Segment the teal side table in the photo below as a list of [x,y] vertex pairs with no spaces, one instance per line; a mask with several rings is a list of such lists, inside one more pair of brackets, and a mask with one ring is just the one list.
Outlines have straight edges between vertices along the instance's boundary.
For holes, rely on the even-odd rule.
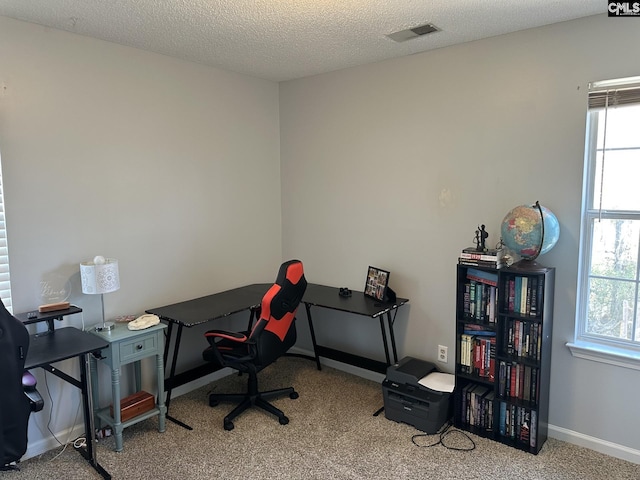
[[[92,354],[90,363],[94,412],[97,428],[101,428],[102,422],[112,427],[116,445],[115,451],[123,451],[123,442],[122,433],[124,428],[157,415],[159,432],[165,432],[165,424],[166,408],[164,400],[164,345],[166,325],[162,323],[142,330],[132,331],[128,329],[126,323],[116,323],[115,328],[109,331],[90,331],[110,343],[103,351],[100,360],[105,362],[111,370],[112,400],[114,414],[111,416],[109,406],[99,409],[99,385],[97,371],[97,359]],[[121,367],[134,362],[136,391],[141,391],[141,374],[140,359],[155,356],[157,372],[157,395],[155,408],[122,422],[121,417],[121,390],[120,385]]]

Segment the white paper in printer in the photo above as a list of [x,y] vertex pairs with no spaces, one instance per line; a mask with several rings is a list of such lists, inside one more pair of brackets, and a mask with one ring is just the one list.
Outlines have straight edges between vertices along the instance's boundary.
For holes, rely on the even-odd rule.
[[438,372],[432,372],[419,380],[419,384],[434,391],[444,392],[449,393],[453,392],[455,384],[455,376],[451,374],[444,373]]

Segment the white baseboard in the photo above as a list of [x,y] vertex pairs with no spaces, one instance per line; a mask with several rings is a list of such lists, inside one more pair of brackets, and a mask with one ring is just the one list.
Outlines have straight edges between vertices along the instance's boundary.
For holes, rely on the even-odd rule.
[[[590,449],[613,457],[628,461],[633,463],[640,464],[640,450],[636,450],[628,447],[603,440],[590,436],[552,425],[549,425],[549,436],[553,438]],[[385,379],[385,375],[359,368],[329,359],[321,358],[321,364],[364,378],[380,383]],[[292,352],[313,356],[313,352],[294,348],[291,349]]]
[[[355,375],[381,384],[385,377],[385,375],[380,373],[375,372],[340,362],[334,360],[321,357],[319,362],[323,365]],[[314,357],[314,355],[312,351],[301,349],[294,346],[288,352]]]
[[192,381],[184,385],[179,386],[172,390],[171,397],[173,399],[218,380],[227,376],[235,372],[229,368],[223,368],[225,369],[218,370],[207,375]]
[[[633,449],[628,447],[553,425],[549,425],[549,436],[553,438],[590,449],[607,455],[634,463],[640,464],[640,450]],[[212,373],[172,390],[172,398],[175,398],[213,382],[233,373],[231,369],[226,368]],[[376,382],[380,383],[384,380],[385,375],[325,358],[321,358],[321,364]],[[27,451],[23,457],[23,461],[39,455],[60,445],[52,435],[34,442],[29,442]],[[58,439],[74,439],[84,434],[84,424],[82,423],[71,429],[67,429],[57,434]],[[294,347],[289,352],[313,357],[313,352]],[[66,448],[74,448],[71,444]]]
[[549,437],[587,448],[604,454],[634,463],[640,464],[640,450],[633,449],[628,447],[577,432],[553,425],[548,425]]
[[[29,441],[27,447],[27,451],[20,461],[24,461],[30,458],[35,457],[55,448],[60,447],[60,444],[53,435],[49,435],[34,442]],[[74,427],[66,429],[56,434],[56,437],[62,442],[69,442],[66,448],[69,449],[74,449],[73,442],[76,439],[84,435],[84,423],[82,422]]]

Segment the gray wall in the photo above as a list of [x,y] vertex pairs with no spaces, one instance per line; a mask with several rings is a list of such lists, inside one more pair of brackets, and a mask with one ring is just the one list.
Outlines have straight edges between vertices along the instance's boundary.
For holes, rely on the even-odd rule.
[[[552,435],[640,461],[640,421],[634,401],[640,394],[640,372],[572,357],[564,343],[573,339],[574,328],[582,175],[588,81],[640,75],[640,57],[631,50],[640,44],[638,23],[597,16],[280,84],[281,151],[283,195],[283,255],[304,258],[308,277],[316,282],[362,290],[368,264],[391,270],[391,285],[399,295],[410,297],[410,308],[395,322],[401,354],[435,360],[437,344],[447,345],[453,353],[455,340],[455,266],[460,249],[471,245],[478,224],[487,224],[490,245],[498,242],[501,219],[513,206],[539,201],[556,213],[561,225],[561,238],[555,249],[538,259],[543,264],[557,267],[550,420]],[[344,337],[357,338],[363,352],[381,352],[375,325],[363,325],[344,333],[344,318],[319,311],[317,315],[333,332],[324,339],[341,345]],[[445,369],[453,372],[452,353]]]
[[[83,308],[84,314],[67,317],[63,324],[78,326],[96,324],[100,317],[100,297],[81,294],[78,264],[99,254],[119,259],[121,290],[105,295],[106,317],[141,313],[147,309],[250,283],[272,281],[281,260],[281,226],[278,97],[278,84],[0,17],[0,152],[3,170],[14,312],[30,311],[42,303],[41,280],[56,279],[71,286],[70,300]],[[54,399],[51,429],[64,441],[76,415],[79,398],[77,390],[50,376],[45,384],[41,370],[36,372],[47,403],[43,412],[31,417],[29,453],[53,446],[47,426],[50,405],[46,393],[48,386]],[[187,331],[194,348],[184,350],[183,364],[197,360],[207,344],[200,332]],[[73,372],[77,362],[67,362],[61,368]],[[110,377],[106,371],[101,377],[108,386]]]
[[[512,206],[539,200],[557,214],[562,228],[560,243],[539,261],[558,267],[551,391],[551,429],[554,436],[640,461],[639,419],[631,402],[640,392],[638,371],[573,358],[565,346],[573,335],[587,82],[640,74],[640,59],[628,49],[640,43],[640,31],[633,22],[598,16],[285,83],[276,84],[0,17],[0,135],[15,312],[30,310],[41,303],[41,279],[52,277],[70,280],[72,301],[84,308],[84,323],[97,323],[100,300],[80,294],[77,264],[99,253],[120,259],[122,289],[105,297],[108,318],[253,282],[271,280],[281,258],[301,257],[311,282],[362,289],[368,264],[390,269],[392,287],[411,302],[396,319],[400,353],[434,360],[438,343],[450,346],[448,371],[453,371],[455,267],[458,250],[471,244],[478,223],[487,224],[490,244],[497,242],[500,220]],[[338,346],[345,342],[362,354],[381,355],[377,328],[362,320],[317,310],[318,335]],[[50,378],[54,407],[52,429],[61,435],[75,419],[78,393]],[[30,424],[30,452],[47,442],[47,413],[40,413]],[[191,338],[195,358],[203,345],[198,331]],[[301,327],[299,347],[310,348],[308,333]],[[80,319],[69,317],[64,323],[80,326]]]

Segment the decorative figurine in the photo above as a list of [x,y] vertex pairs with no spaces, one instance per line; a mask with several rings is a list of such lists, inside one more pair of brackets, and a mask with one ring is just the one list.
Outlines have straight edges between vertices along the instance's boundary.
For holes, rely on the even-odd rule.
[[489,236],[485,229],[485,225],[483,224],[479,226],[475,233],[476,233],[475,241],[476,245],[476,250],[479,252],[484,252],[487,250],[486,245],[486,240]]

